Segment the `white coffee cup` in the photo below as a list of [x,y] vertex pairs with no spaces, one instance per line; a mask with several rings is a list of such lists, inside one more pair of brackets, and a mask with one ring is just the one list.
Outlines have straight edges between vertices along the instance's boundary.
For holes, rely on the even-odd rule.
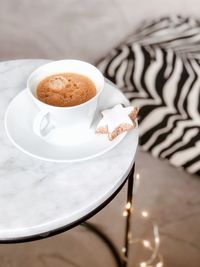
[[[104,78],[100,71],[94,66],[86,62],[78,60],[61,60],[59,61],[55,61],[44,65],[35,70],[29,77],[27,81],[27,89],[32,99],[36,105],[40,110],[36,116],[33,123],[33,130],[35,134],[43,138],[46,138],[52,130],[58,129],[58,131],[63,130],[68,133],[68,137],[71,138],[76,135],[75,133],[82,131],[86,131],[90,128],[96,112],[98,104],[98,101],[104,87]],[[86,76],[94,82],[96,89],[96,95],[89,100],[81,104],[75,106],[67,107],[60,107],[49,105],[39,100],[36,95],[36,90],[38,85],[41,80],[48,76],[59,73],[68,73],[66,72],[80,74]],[[59,143],[62,144],[62,139]],[[57,135],[57,140],[59,137]],[[67,138],[66,134],[65,137]]]

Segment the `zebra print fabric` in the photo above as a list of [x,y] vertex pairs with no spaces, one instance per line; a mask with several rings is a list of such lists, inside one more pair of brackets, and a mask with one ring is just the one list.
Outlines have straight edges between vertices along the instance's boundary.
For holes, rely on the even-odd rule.
[[144,23],[142,28],[139,28],[135,34],[129,38],[128,42],[131,43],[136,42],[142,45],[157,45],[162,48],[173,49],[173,51],[179,54],[184,58],[195,58],[200,59],[200,21],[196,20],[192,18],[186,18],[179,16],[175,16],[173,17],[169,17],[158,20],[153,21],[149,24],[150,23]]
[[152,22],[141,29],[124,44],[115,49],[105,58],[98,65],[99,69],[104,73],[104,75],[122,89],[133,105],[140,107],[139,119],[140,131],[140,145],[143,150],[151,152],[153,156],[169,160],[174,166],[183,168],[190,173],[200,175],[200,65],[199,56],[197,52],[200,47],[200,26],[199,22],[191,19],[186,19],[179,17],[165,18]]

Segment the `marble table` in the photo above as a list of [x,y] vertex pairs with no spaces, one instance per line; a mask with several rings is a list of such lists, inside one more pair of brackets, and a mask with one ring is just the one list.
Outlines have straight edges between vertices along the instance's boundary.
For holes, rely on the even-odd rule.
[[19,241],[34,237],[44,237],[50,233],[63,228],[70,228],[76,225],[82,220],[88,218],[104,205],[124,183],[133,165],[138,139],[138,133],[137,129],[132,130],[115,148],[101,156],[87,161],[72,163],[52,163],[36,159],[25,154],[12,145],[5,132],[3,123],[5,111],[9,103],[19,92],[25,88],[27,78],[32,71],[41,65],[48,62],[44,60],[19,60],[15,61],[0,62],[0,122],[1,126],[0,137],[0,242]]

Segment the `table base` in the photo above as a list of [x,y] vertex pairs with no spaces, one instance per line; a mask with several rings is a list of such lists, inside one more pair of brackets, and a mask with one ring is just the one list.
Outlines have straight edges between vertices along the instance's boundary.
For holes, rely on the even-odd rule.
[[[55,230],[51,232],[47,232],[42,234],[23,238],[8,240],[0,240],[0,244],[9,244],[18,243],[29,242],[46,238],[56,235],[72,228],[79,225],[86,227],[87,229],[91,231],[95,234],[106,244],[113,256],[115,260],[116,266],[121,267],[127,267],[128,263],[129,245],[129,241],[131,234],[130,230],[131,224],[132,201],[133,193],[134,173],[135,167],[134,163],[130,171],[123,184],[114,192],[112,196],[94,211],[83,218],[76,222],[72,225]],[[108,236],[104,233],[97,227],[93,224],[89,222],[86,222],[86,220],[95,215],[99,211],[107,205],[121,190],[128,180],[127,193],[127,201],[125,207],[126,207],[125,211],[125,215],[126,221],[125,220],[124,239],[124,245],[122,249],[122,253],[118,251],[115,245]]]

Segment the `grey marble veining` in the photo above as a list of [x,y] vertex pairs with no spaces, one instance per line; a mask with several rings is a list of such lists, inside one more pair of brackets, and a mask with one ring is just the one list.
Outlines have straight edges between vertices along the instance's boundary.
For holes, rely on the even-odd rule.
[[51,163],[35,159],[26,155],[13,146],[6,135],[3,125],[4,114],[8,104],[16,94],[25,88],[28,75],[36,68],[40,65],[45,63],[45,61],[31,60],[20,60],[0,63],[0,121],[1,125],[0,138],[0,235],[0,239],[6,239],[27,236],[45,232],[69,224],[90,212],[110,196],[119,186],[124,180],[134,160],[134,156],[137,145],[138,134],[137,130],[131,131],[118,146],[109,152],[95,159],[78,163]]

